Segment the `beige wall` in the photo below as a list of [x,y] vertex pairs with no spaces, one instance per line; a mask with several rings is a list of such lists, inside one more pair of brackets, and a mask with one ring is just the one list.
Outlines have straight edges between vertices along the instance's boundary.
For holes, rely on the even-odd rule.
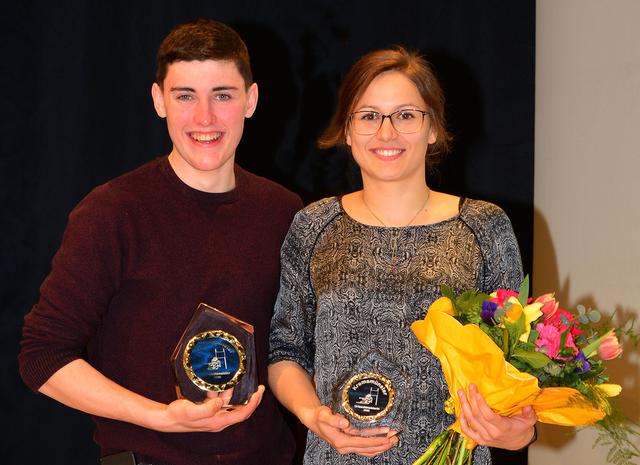
[[[535,206],[533,282],[535,295],[554,290],[565,308],[582,303],[609,312],[616,310],[622,315],[640,314],[640,106],[640,0],[537,0],[536,27]],[[576,434],[568,428],[549,427],[540,427],[540,440],[530,450],[530,465],[606,464],[604,448],[592,450],[593,434],[587,429]],[[637,349],[612,366],[611,375],[624,389],[619,404],[632,419],[640,422],[640,357]]]

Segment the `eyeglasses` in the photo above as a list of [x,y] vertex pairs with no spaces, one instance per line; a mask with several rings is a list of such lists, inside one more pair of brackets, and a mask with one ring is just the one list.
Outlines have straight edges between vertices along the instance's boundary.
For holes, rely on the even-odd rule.
[[399,133],[405,134],[418,132],[422,126],[424,117],[430,112],[416,109],[402,109],[386,115],[379,112],[367,110],[357,111],[350,114],[350,120],[354,132],[360,135],[372,135],[377,133],[381,127],[385,118],[389,118],[394,129]]

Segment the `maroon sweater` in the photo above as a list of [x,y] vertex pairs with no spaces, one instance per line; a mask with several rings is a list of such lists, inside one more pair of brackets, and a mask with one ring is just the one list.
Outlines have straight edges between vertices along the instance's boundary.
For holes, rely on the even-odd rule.
[[[128,389],[160,402],[169,403],[177,397],[169,358],[198,304],[203,301],[254,325],[260,383],[267,385],[267,334],[279,282],[279,249],[295,212],[302,207],[300,198],[276,184],[236,167],[236,189],[226,193],[206,193],[192,189],[178,179],[165,156],[94,189],[71,213],[61,246],[53,260],[52,271],[41,286],[41,298],[26,317],[19,360],[21,374],[26,384],[36,391],[54,372],[75,359],[84,358],[100,372]],[[96,429],[95,438],[104,455],[127,449],[172,465],[249,464],[261,463],[290,464],[294,443],[271,393],[267,390],[260,406],[248,420],[217,433],[161,433],[123,422],[95,417]]]

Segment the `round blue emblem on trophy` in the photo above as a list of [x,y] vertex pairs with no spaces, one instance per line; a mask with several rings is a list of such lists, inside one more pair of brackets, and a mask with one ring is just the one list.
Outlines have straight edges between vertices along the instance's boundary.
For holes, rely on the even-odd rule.
[[221,391],[231,388],[239,382],[240,376],[245,372],[246,352],[236,337],[229,333],[220,330],[204,331],[196,335],[187,343],[183,358],[183,365],[189,378],[195,385],[204,390],[215,391]]

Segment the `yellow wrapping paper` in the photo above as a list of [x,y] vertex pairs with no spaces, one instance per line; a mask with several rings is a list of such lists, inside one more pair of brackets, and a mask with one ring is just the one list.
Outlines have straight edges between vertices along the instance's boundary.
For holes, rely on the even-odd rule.
[[[593,424],[602,419],[606,413],[602,410],[594,407],[592,403],[576,390],[571,388],[559,387],[541,389],[538,385],[538,380],[532,375],[520,371],[505,360],[503,351],[476,325],[461,325],[450,313],[451,305],[438,298],[437,305],[431,306],[424,319],[412,323],[411,329],[419,341],[439,359],[448,385],[454,412],[457,418],[460,411],[460,403],[457,391],[462,390],[468,395],[471,382],[476,385],[490,407],[498,414],[508,416],[521,413],[522,407],[532,405],[540,422],[569,426],[584,426]],[[451,428],[461,433],[458,419]]]

